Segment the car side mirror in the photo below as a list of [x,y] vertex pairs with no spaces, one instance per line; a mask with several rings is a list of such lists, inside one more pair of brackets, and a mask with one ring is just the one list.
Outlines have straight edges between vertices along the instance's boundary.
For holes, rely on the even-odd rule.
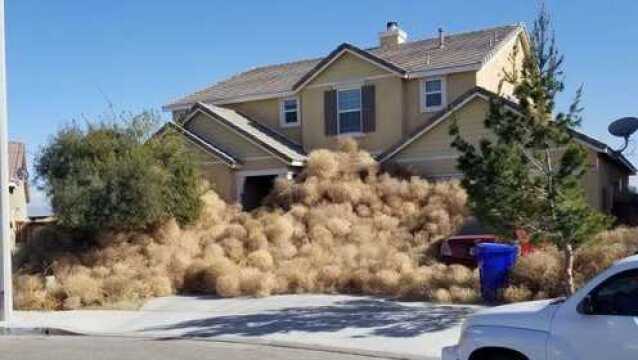
[[593,315],[595,312],[595,308],[593,299],[591,295],[586,295],[579,305],[578,309],[581,314],[588,315]]

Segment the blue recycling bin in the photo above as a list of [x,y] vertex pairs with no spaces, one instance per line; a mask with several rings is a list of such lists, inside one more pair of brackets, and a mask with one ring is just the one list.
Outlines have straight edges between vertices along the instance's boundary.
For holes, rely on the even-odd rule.
[[481,294],[484,300],[488,302],[494,302],[497,300],[498,290],[504,287],[507,283],[509,272],[515,263],[518,255],[518,246],[494,243],[481,243],[476,246],[475,252],[480,271],[480,276]]

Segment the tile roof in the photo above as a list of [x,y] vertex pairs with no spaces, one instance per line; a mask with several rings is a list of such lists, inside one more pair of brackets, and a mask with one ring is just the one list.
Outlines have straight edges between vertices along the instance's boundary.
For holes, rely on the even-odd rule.
[[[444,48],[439,47],[438,38],[433,38],[403,43],[395,48],[387,48],[377,47],[366,49],[360,49],[348,44],[342,44],[341,48],[347,46],[378,59],[385,65],[404,73],[420,72],[450,67],[463,66],[482,63],[486,59],[503,44],[522,28],[518,25],[489,28],[477,31],[452,34],[445,36],[445,44]],[[336,52],[332,51],[327,57],[304,60],[282,64],[259,67],[238,74],[192,94],[178,99],[167,104],[164,108],[191,106],[197,102],[205,102],[212,103],[253,96],[263,96],[290,92],[298,82],[319,64]]]
[[302,146],[292,141],[285,136],[268,127],[261,124],[234,110],[207,104],[198,103],[191,108],[191,115],[197,111],[202,111],[217,120],[222,122],[239,133],[278,157],[286,161],[292,166],[301,166],[305,162],[307,158]]

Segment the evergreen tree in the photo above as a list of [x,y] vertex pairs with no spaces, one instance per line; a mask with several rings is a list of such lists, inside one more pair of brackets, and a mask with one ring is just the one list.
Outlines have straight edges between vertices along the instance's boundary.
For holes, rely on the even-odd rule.
[[504,71],[505,75],[503,81],[512,84],[514,88],[515,106],[501,96],[495,96],[491,101],[485,125],[494,136],[490,139],[482,139],[477,147],[464,139],[456,123],[449,130],[454,139],[452,144],[460,153],[458,167],[464,174],[463,184],[469,195],[471,209],[479,220],[501,234],[511,236],[516,229],[525,229],[535,241],[548,241],[553,243],[564,253],[565,273],[565,292],[570,295],[574,290],[573,261],[575,249],[608,225],[608,218],[590,207],[586,201],[581,181],[586,169],[586,150],[574,140],[574,129],[580,125],[582,109],[580,103],[582,89],[578,90],[575,98],[568,111],[554,114],[556,97],[564,88],[562,67],[563,58],[558,51],[548,12],[543,6],[534,24],[530,37],[530,48],[521,65],[517,66],[515,60],[520,49],[516,48],[511,58],[512,67]]

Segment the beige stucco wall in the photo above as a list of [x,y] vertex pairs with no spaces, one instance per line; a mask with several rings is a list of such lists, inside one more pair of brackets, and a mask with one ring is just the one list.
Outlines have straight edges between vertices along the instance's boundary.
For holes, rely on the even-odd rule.
[[[267,100],[250,101],[239,103],[222,105],[225,107],[231,108],[240,112],[253,120],[263,124],[285,135],[294,141],[301,143],[301,125],[293,127],[282,127],[280,121],[281,99],[265,99]],[[301,112],[299,115],[300,122],[303,121]],[[297,105],[301,108],[300,104]]]
[[[622,187],[622,191],[626,191],[628,184],[628,179],[629,175],[627,172],[604,156],[599,154],[598,156],[599,172],[598,176],[599,188],[598,197],[600,205],[600,209],[604,211],[610,211],[613,205],[614,197],[618,195]],[[622,186],[618,184],[622,182]]]
[[601,175],[600,163],[598,160],[598,154],[593,151],[588,149],[587,156],[588,154],[588,169],[582,180],[585,196],[589,204],[594,208],[600,210],[604,210],[602,207],[602,193],[600,181],[600,173]]
[[390,74],[389,72],[370,62],[350,53],[345,53],[337,59],[321,72],[310,82],[306,86],[305,88],[329,83],[337,83],[351,81],[355,81],[363,78]]
[[[405,80],[405,133],[406,135],[411,133],[438,112],[423,112],[421,108],[422,96],[422,79]],[[446,99],[448,104],[452,102],[457,98],[476,86],[476,72],[472,71],[464,72],[446,75],[444,76],[446,84]]]
[[233,177],[233,171],[231,168],[209,152],[203,149],[198,145],[186,139],[185,144],[190,150],[190,153],[199,170],[203,180],[225,200],[228,201],[232,201],[234,192]]
[[284,169],[288,167],[285,163],[277,158],[270,158],[268,159],[264,159],[249,161],[243,163],[240,169],[242,171],[248,171],[248,170],[252,171],[261,170],[280,169]]
[[234,169],[222,162],[213,155],[191,142],[187,142],[187,146],[191,149],[193,159],[197,165],[203,180],[227,202],[237,202],[237,178],[242,172],[263,171],[273,170],[273,172],[282,172],[289,169],[280,159],[272,158],[246,161],[238,168]]
[[408,146],[400,153],[396,157],[397,159],[430,156],[456,156],[458,152],[450,146],[452,140],[449,134],[449,129],[451,122],[449,119],[454,119],[457,121],[461,135],[472,143],[477,143],[483,137],[489,136],[489,132],[484,126],[483,122],[489,108],[489,104],[481,98],[476,97],[453,114],[445,121],[440,122],[420,138]]
[[[449,134],[449,127],[452,119],[456,119],[461,135],[472,144],[478,144],[481,139],[494,136],[484,127],[484,122],[489,106],[488,102],[481,98],[475,98],[446,120],[441,122],[394,157],[391,161],[399,164],[425,177],[436,179],[442,179],[463,176],[456,167],[458,152],[450,146],[452,139]],[[583,179],[583,186],[587,200],[595,208],[601,210],[610,210],[603,208],[602,193],[603,187],[616,187],[619,179],[623,179],[624,186],[627,186],[627,174],[621,170],[618,166],[603,158],[593,150],[588,149],[588,169]]]
[[[512,72],[514,68],[520,72],[524,57],[524,50],[521,35],[508,47],[498,53],[478,72],[476,77],[477,85],[487,89],[493,92],[498,93],[501,82],[504,77],[505,71]],[[514,90],[512,84],[507,82],[503,82],[501,90],[502,95],[507,96],[512,96]],[[514,46],[516,46],[517,50],[514,58]]]
[[[450,146],[452,140],[449,134],[450,121],[442,121],[420,138],[406,147],[391,160],[427,177],[436,177],[459,176],[459,172],[456,167],[458,152]],[[476,97],[453,115],[457,120],[461,134],[472,143],[477,143],[482,137],[489,136],[489,131],[484,128],[483,121],[488,109],[487,102]]]
[[207,181],[209,186],[223,199],[228,202],[235,202],[235,188],[234,171],[229,167],[224,164],[204,163],[199,163],[199,170],[204,180]]
[[[400,78],[392,76],[383,78],[365,81],[365,84],[375,85],[375,105],[376,131],[363,134],[356,138],[362,148],[372,152],[381,151],[399,141],[402,137],[403,99],[403,84]],[[339,136],[326,136],[325,131],[324,106],[324,92],[333,88],[332,86],[321,86],[304,89],[301,93],[302,103],[302,110],[304,117],[303,131],[302,135],[304,150],[309,151],[318,148],[334,148],[337,144]]]

